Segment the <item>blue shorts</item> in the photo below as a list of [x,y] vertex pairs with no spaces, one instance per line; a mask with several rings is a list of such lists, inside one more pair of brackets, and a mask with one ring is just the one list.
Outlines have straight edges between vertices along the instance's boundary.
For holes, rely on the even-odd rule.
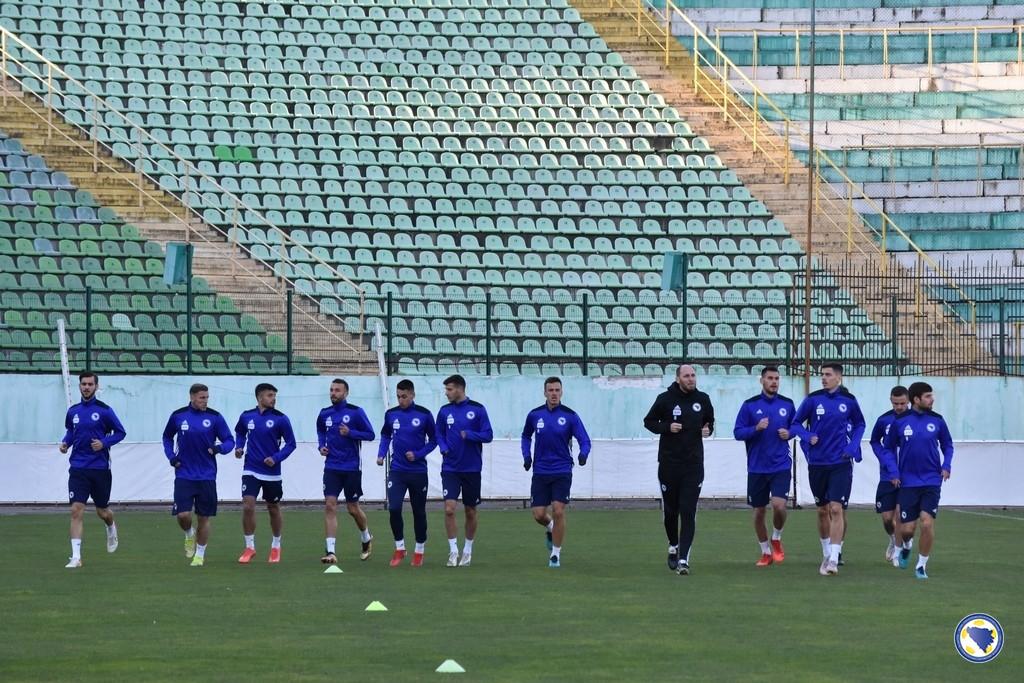
[[531,487],[531,507],[545,507],[556,501],[568,504],[570,500],[570,492],[572,480],[572,473],[554,474],[550,475],[538,474],[533,475]]
[[212,480],[193,481],[176,478],[174,484],[174,503],[171,514],[175,515],[186,512],[190,512],[194,509],[197,515],[205,517],[217,516],[217,500],[216,481]]
[[363,494],[361,483],[361,470],[345,471],[325,469],[323,476],[323,492],[325,497],[339,498],[342,491],[346,502],[358,502]]
[[889,512],[895,510],[897,503],[899,488],[895,487],[890,481],[881,481],[876,490],[876,497],[875,508],[877,513]]
[[747,486],[747,501],[749,506],[756,508],[764,507],[768,505],[770,498],[776,498],[787,499],[790,486],[790,470],[783,470],[778,472],[765,474],[755,473],[748,473]]
[[264,501],[270,503],[277,503],[283,498],[283,481],[269,481],[260,479],[253,475],[243,475],[242,480],[241,494],[243,498],[248,496],[255,497],[262,491]]
[[811,491],[817,506],[822,507],[832,502],[838,502],[842,504],[843,510],[847,508],[852,487],[853,466],[852,461],[833,465],[808,465],[808,479]]
[[898,501],[900,508],[900,522],[905,523],[916,522],[922,512],[930,515],[933,519],[937,517],[941,490],[941,486],[924,486],[920,487],[900,487],[898,495]]
[[112,471],[107,469],[70,468],[68,481],[69,497],[69,502],[86,504],[91,496],[96,508],[108,508],[112,484]]
[[467,507],[477,507],[481,501],[481,472],[442,472],[441,475],[444,500],[458,500],[461,494],[463,504]]
[[414,511],[425,509],[428,485],[428,474],[424,472],[410,472],[398,470],[391,470],[388,475],[387,486],[387,493],[388,509],[401,511],[406,492],[408,491],[411,505]]

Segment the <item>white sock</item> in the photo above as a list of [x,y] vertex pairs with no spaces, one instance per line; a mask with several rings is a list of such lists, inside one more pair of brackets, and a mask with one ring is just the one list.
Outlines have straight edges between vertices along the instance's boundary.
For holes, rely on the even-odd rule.
[[897,543],[896,539],[895,534],[893,534],[889,536],[889,547],[894,548],[896,547]]
[[913,538],[903,541],[902,546],[903,549],[909,550],[912,548],[913,544]]
[[81,559],[81,551],[82,539],[71,539],[72,559]]
[[245,548],[255,550],[255,535],[253,534],[251,535],[244,535],[245,544]]
[[829,561],[837,563],[838,561],[839,554],[841,550],[841,544],[831,544],[829,548],[829,553],[828,557]]
[[919,555],[917,566],[917,568],[923,569],[926,568],[929,557],[924,555]]
[[678,545],[670,545],[668,549],[669,554],[677,554],[678,556]]
[[415,549],[414,552],[416,553],[423,554],[425,550],[425,545],[426,544],[417,542],[415,545]]
[[463,553],[468,555],[472,554],[473,539],[466,539],[465,541]]
[[771,549],[770,545],[768,541],[759,542],[762,554],[767,555],[771,554]]
[[776,541],[780,541],[782,536],[782,529],[777,528],[773,528],[772,536],[772,540]]
[[372,537],[368,528],[361,531],[361,542],[365,543],[370,541]]
[[272,549],[281,549],[281,536],[272,536]]
[[195,529],[193,528],[189,528],[188,530],[183,533],[185,533],[185,537],[186,539],[190,539],[194,537],[195,535]]
[[841,542],[837,544],[838,548],[838,552],[841,554],[842,553],[842,549],[843,543],[841,540]]
[[451,554],[452,553],[458,553],[458,543],[457,538],[449,538],[448,541]]
[[196,556],[203,559],[205,555],[206,545],[196,545]]
[[560,558],[560,554],[561,548],[560,546],[553,546],[552,551],[552,555],[553,557]]
[[553,532],[553,520],[552,520],[547,523],[546,528],[548,532]]
[[823,555],[826,558],[828,558],[829,554],[830,539],[828,537],[820,539]]
[[395,546],[396,550],[400,550],[403,551],[407,548],[405,548],[404,538],[403,540],[399,540],[395,541]]
[[326,537],[325,539],[326,551],[329,553],[334,553],[336,548],[336,537]]
[[107,537],[112,537],[117,535],[116,523],[113,523],[106,527]]

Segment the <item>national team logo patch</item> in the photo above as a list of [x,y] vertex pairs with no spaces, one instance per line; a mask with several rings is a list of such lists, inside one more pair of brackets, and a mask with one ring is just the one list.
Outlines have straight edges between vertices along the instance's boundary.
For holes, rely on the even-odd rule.
[[779,409],[779,415],[783,417],[787,416],[788,412],[788,410],[784,407]]
[[350,422],[350,415],[345,414],[347,415],[343,415],[342,420],[342,422],[346,424]]
[[701,404],[699,403],[696,403],[692,404],[692,410],[695,412],[700,412],[701,410]]
[[936,425],[933,423],[928,423],[926,428],[928,432],[935,432],[936,430]]
[[95,412],[93,412],[90,417],[93,421],[97,421],[101,418],[100,417],[99,413]]
[[984,663],[992,660],[1001,652],[1004,640],[1002,627],[994,617],[983,613],[976,613],[964,617],[957,626],[954,635],[954,644],[957,651],[963,658],[972,663]]
[[272,428],[274,425],[274,421],[275,420],[270,419],[266,420],[265,425],[268,428]]
[[846,405],[841,403],[838,407],[840,412],[846,413],[848,409]]
[[566,419],[563,417],[559,417],[558,420],[558,424],[561,425],[565,425],[566,423]]
[[471,419],[469,420],[475,419],[475,412],[471,411],[468,411],[466,415],[467,419]]
[[210,420],[208,419],[203,419],[202,423],[204,427],[209,428],[212,424]]
[[418,427],[420,424],[420,419],[418,418],[413,418],[412,423],[412,424],[414,427]]

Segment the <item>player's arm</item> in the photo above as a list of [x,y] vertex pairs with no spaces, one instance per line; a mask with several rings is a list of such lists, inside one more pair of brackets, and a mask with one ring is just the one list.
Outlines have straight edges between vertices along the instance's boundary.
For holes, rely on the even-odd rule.
[[738,411],[733,430],[734,439],[740,441],[747,441],[757,434],[756,423],[751,424],[751,418],[749,414],[747,403],[743,403]]
[[66,431],[60,442],[62,447],[61,452],[66,452],[68,447],[71,445],[73,436],[73,418],[71,408],[66,412],[65,425]]
[[874,425],[869,441],[869,443],[876,457],[881,461],[884,448],[882,440],[885,435],[885,429],[883,424],[883,420],[880,416]]
[[105,449],[108,449],[120,442],[126,437],[126,431],[114,411],[107,409],[107,434],[101,440]]
[[576,439],[580,449],[578,460],[580,466],[584,466],[589,458],[592,446],[591,440],[579,415],[576,415],[573,424],[573,435]]
[[656,434],[664,434],[669,432],[670,428],[671,420],[665,419],[665,409],[660,398],[655,400],[644,419],[644,425],[647,430]]
[[853,400],[849,418],[852,428],[850,436],[850,442],[847,448],[847,452],[849,456],[858,462],[862,460],[861,449],[861,444],[866,428],[866,421],[860,409],[859,404]]
[[884,478],[897,485],[900,478],[897,453],[902,432],[898,427],[898,422],[894,422],[890,428],[888,434],[884,434],[881,441],[882,446],[879,458]]
[[800,437],[801,440],[808,441],[814,434],[804,426],[810,416],[810,402],[806,397],[797,409],[790,426],[790,431],[791,435]]
[[380,444],[378,449],[377,462],[381,466],[389,451],[392,439],[393,433],[391,422],[388,417],[388,413],[386,411],[380,434]]
[[706,427],[708,432],[702,436],[708,437],[714,434],[715,418],[713,405],[710,400],[710,397],[705,394],[702,399],[703,408],[702,415],[702,430]]
[[355,413],[349,427],[349,438],[359,441],[373,441],[375,437],[374,431],[365,412],[360,407]]
[[532,463],[532,457],[531,453],[532,439],[534,432],[533,421],[529,418],[532,416],[528,413],[521,436],[521,451],[524,463],[524,468],[528,471]]
[[163,432],[162,440],[165,456],[173,466],[178,459],[175,450],[175,445],[174,441],[177,429],[172,415],[168,421]]
[[218,449],[221,454],[228,454],[235,449],[236,444],[231,431],[223,415],[217,417],[217,438],[220,443]]
[[438,413],[434,431],[434,437],[438,447],[439,451],[444,458],[449,451],[447,438],[448,428],[445,412],[446,408],[442,407]]
[[278,464],[289,457],[295,450],[297,445],[292,426],[288,418],[284,417],[281,423],[281,434],[283,441],[278,451],[271,457]]
[[481,406],[479,410],[479,430],[466,430],[466,440],[477,442],[483,444],[493,442],[493,431],[486,409]]
[[428,454],[433,451],[438,444],[436,438],[436,426],[432,414],[427,412],[424,419],[427,423],[424,427],[425,442],[422,446],[413,451],[415,461],[424,460]]
[[327,432],[326,421],[321,411],[316,420],[316,430],[319,450],[327,447]]
[[234,444],[237,456],[244,450],[247,442],[247,432],[248,434],[247,424],[245,420],[245,413],[242,413],[239,417],[234,429]]
[[954,453],[954,446],[952,438],[944,418],[940,424],[938,438],[943,457],[942,465],[943,479],[948,479],[951,473],[951,465]]

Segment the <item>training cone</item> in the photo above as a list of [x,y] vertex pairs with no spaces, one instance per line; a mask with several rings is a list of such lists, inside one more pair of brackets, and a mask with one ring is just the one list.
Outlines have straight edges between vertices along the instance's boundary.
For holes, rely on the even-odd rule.
[[322,573],[329,574],[339,574],[344,573],[342,569],[336,565],[331,565]]
[[377,612],[388,611],[388,609],[379,601],[374,600],[365,609],[364,611],[371,612]]
[[454,660],[452,659],[447,659],[439,665],[435,671],[442,673],[465,673],[465,669]]

